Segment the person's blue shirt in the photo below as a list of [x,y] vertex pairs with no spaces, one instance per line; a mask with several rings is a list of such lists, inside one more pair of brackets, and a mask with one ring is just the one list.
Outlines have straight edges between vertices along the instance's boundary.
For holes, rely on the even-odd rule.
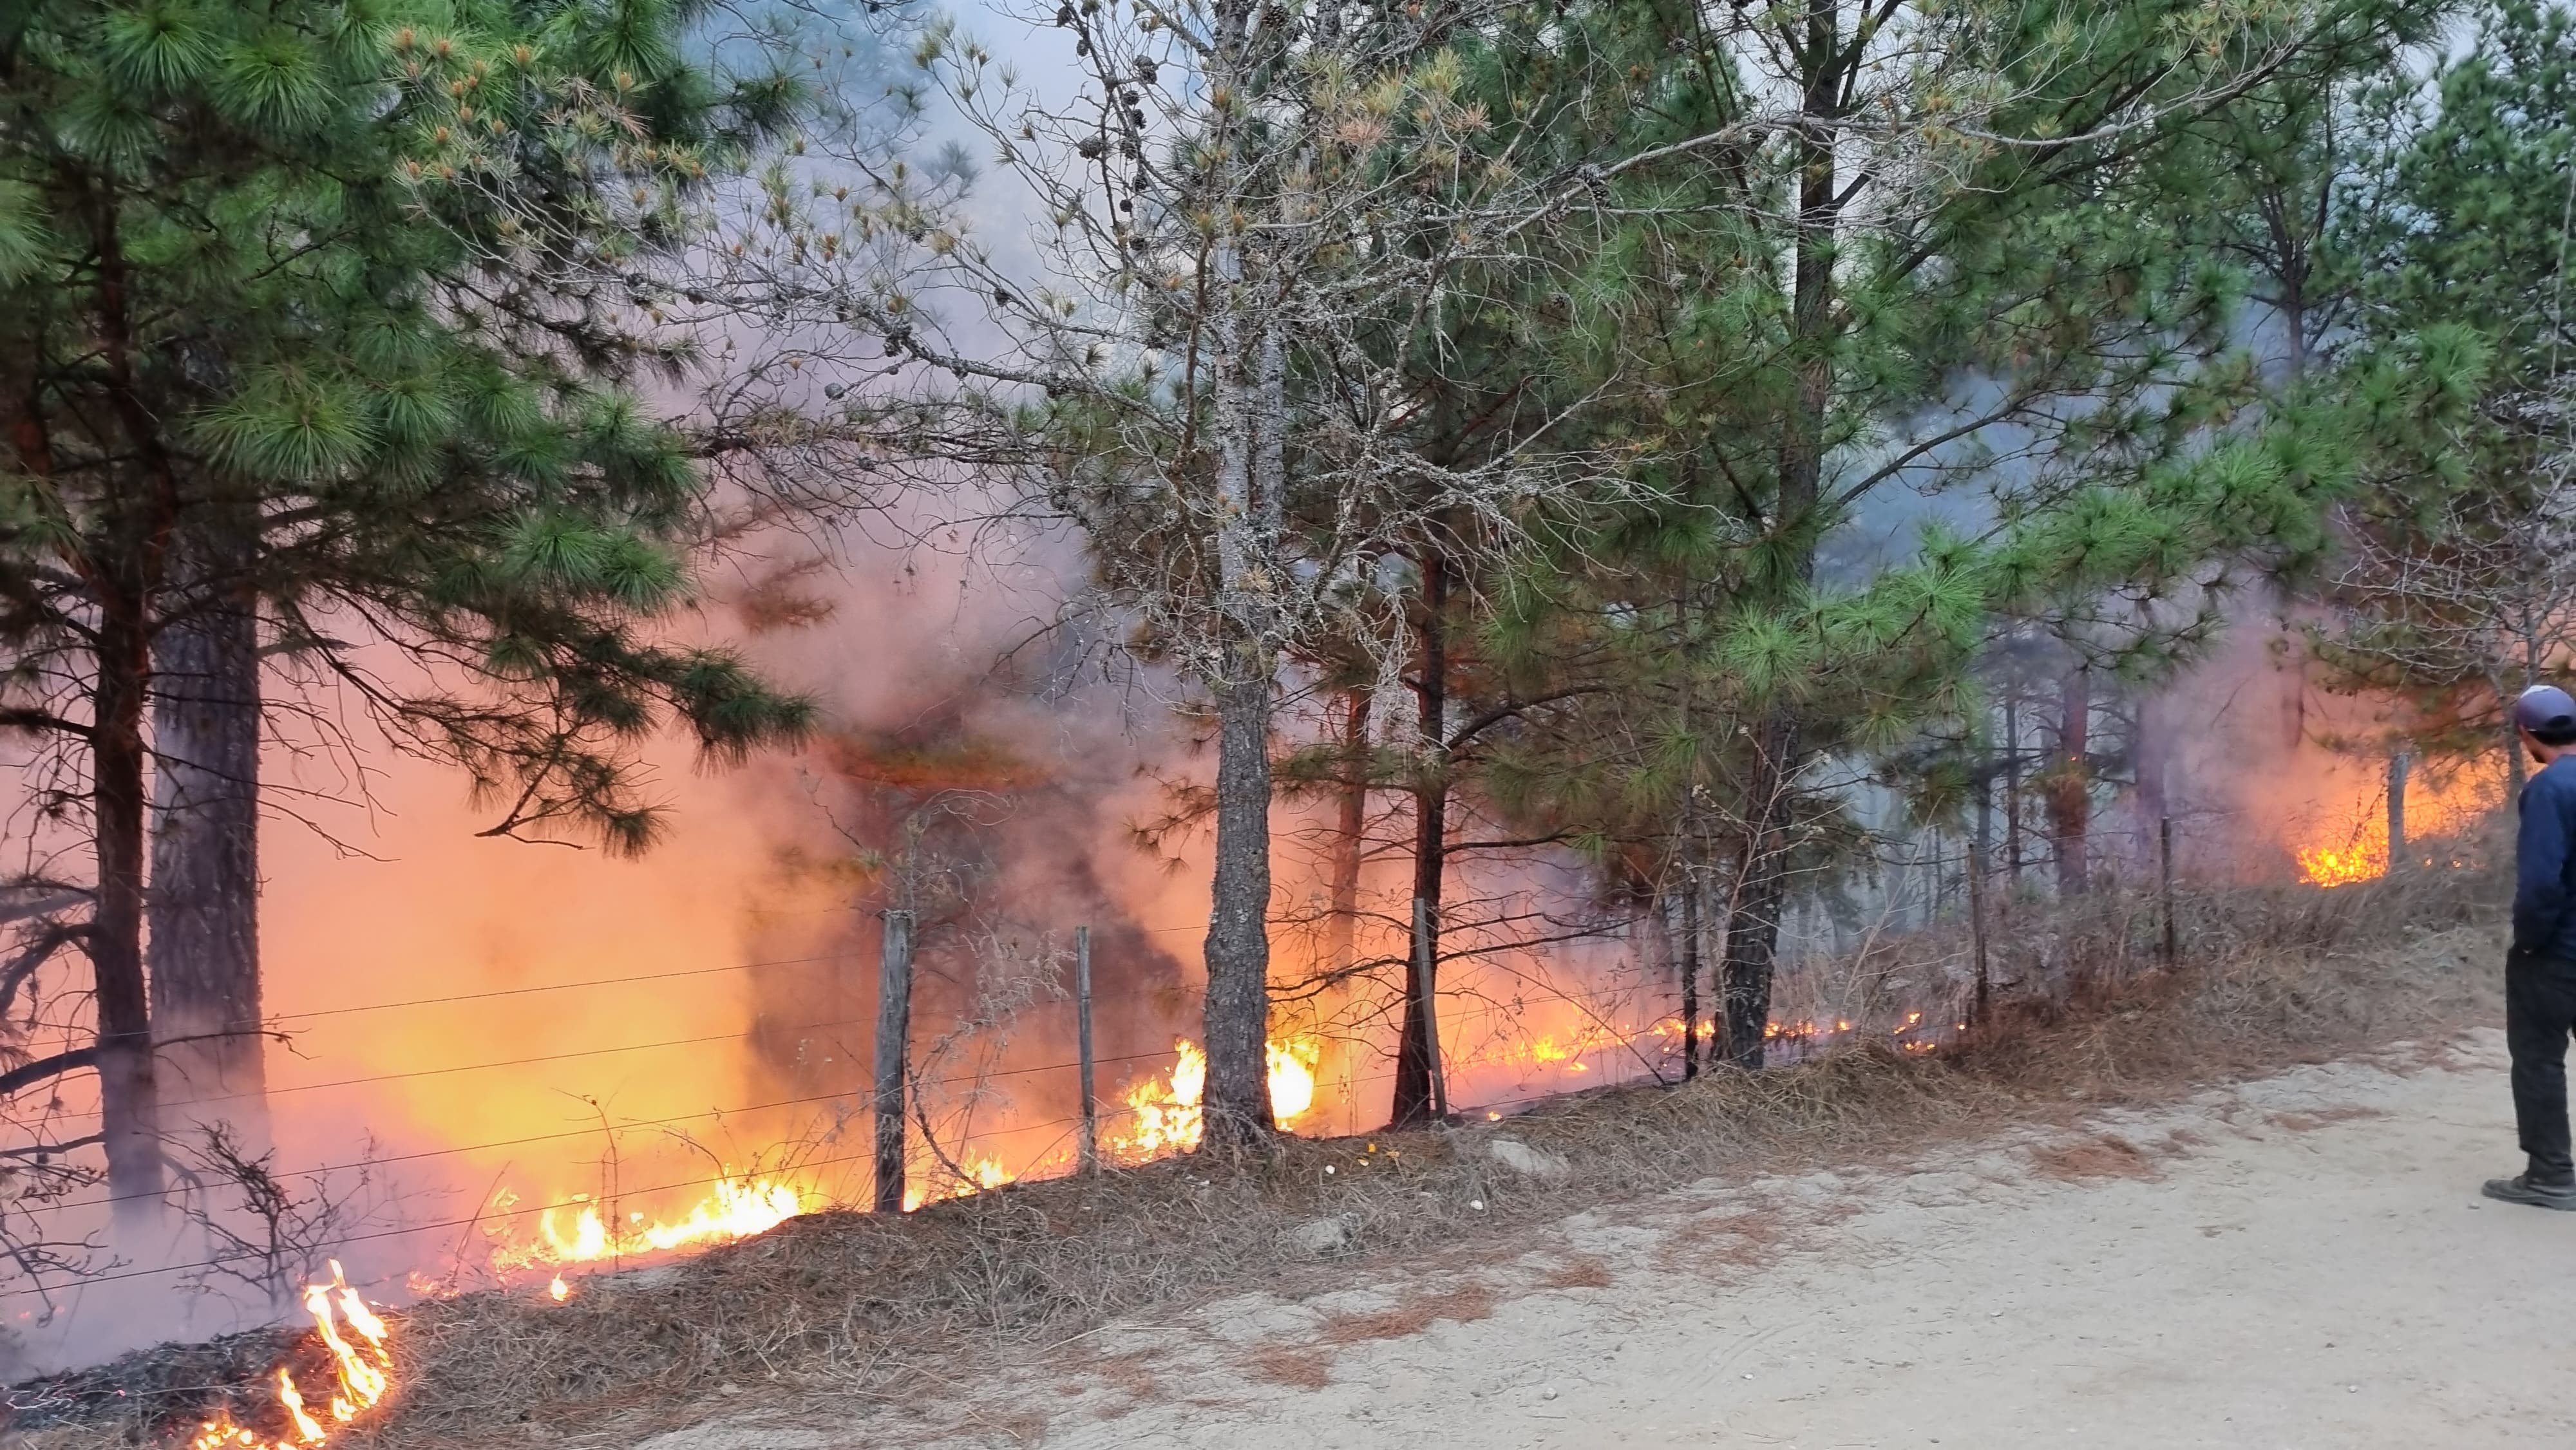
[[2576,754],[2556,760],[2528,779],[2519,801],[2517,884],[2512,914],[2513,954],[2576,962]]

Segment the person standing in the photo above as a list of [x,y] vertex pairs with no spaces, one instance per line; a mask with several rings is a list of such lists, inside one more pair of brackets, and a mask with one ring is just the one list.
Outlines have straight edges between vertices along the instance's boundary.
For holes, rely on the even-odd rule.
[[2554,686],[2533,686],[2518,696],[2512,713],[2519,738],[2541,768],[2527,781],[2518,803],[2517,883],[2512,912],[2512,942],[2506,962],[2506,1025],[2517,1128],[2527,1168],[2519,1177],[2487,1181],[2482,1192],[2491,1199],[2576,1212],[2576,1159],[2572,1159],[2565,1059],[2572,1032],[2576,1034],[2576,698]]

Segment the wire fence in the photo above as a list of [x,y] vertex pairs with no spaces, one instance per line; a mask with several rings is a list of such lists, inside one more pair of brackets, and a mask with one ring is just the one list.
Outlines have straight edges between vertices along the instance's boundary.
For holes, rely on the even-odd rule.
[[[1508,1093],[1460,1110],[1500,1112],[1574,1087],[1660,1076],[1662,1043],[1639,1050],[1671,1003],[1640,1013],[1649,996],[1633,981],[1588,990],[1517,973],[1518,1001],[1454,996],[1442,1006],[1441,1042],[1463,1044],[1446,1056],[1451,1077],[1490,1071],[1497,1082],[1547,1080],[1545,1091]],[[1035,1062],[1006,1060],[910,1078],[907,1085],[917,1113],[925,1092],[956,1091],[969,1108],[956,1141],[939,1144],[946,1160],[979,1158],[1052,1132],[1034,1151],[1014,1152],[1013,1181],[1070,1170],[1082,1113],[1022,1119],[1002,1103],[997,1121],[973,1127],[974,1108],[989,1110],[1017,1085],[1058,1075],[1056,1097],[1078,1101],[1079,1058],[1053,1057]],[[839,1088],[690,1111],[365,1155],[270,1171],[281,1183],[642,1132],[674,1133],[698,1124],[832,1106],[851,1116],[873,1108],[871,1090]],[[329,1022],[363,1016],[869,960],[861,953],[839,952],[332,1006],[277,1014],[271,1025],[303,1034],[330,1031]],[[230,1093],[171,1100],[173,1110],[213,1108],[259,1096],[277,1100],[318,1093],[356,1094],[390,1084],[744,1042],[750,1026],[728,1030],[285,1084],[260,1094]],[[1386,1115],[1374,1096],[1395,1082],[1395,1072],[1360,1070],[1371,1058],[1392,1059],[1391,1048],[1354,1033],[1337,1040],[1339,1070],[1314,1073],[1315,1102],[1285,1125],[1302,1134],[1356,1133]],[[335,1249],[462,1228],[496,1229],[552,1213],[600,1205],[601,1196],[587,1193],[529,1203],[479,1204],[473,1213],[341,1234],[332,1240]],[[1095,1118],[1109,1147],[1120,1124],[1148,1110],[1174,1107],[1162,1069],[1177,1059],[1175,1047],[1098,1056],[1094,1069],[1154,1064],[1151,1076],[1102,1090]],[[66,1289],[221,1270],[231,1259],[207,1258],[83,1273],[0,1289],[0,1299],[55,1294]],[[1035,1002],[992,1030],[1007,1041],[1070,1042],[1074,1000],[1059,996]],[[1533,1004],[1571,1009],[1580,1031],[1564,1042],[1552,1036],[1517,1061],[1494,1047],[1533,1015]],[[1093,1010],[1153,1002],[1174,1017],[1196,1004],[1197,989],[1173,984],[1132,987],[1093,995]],[[825,1170],[871,1163],[872,1150],[783,1160],[775,1172],[814,1184]],[[65,1216],[111,1208],[140,1195],[103,1194],[51,1202],[44,1211]],[[874,1023],[873,1013],[786,1024],[757,1024],[774,1033],[812,1032]],[[616,1190],[621,1200],[708,1187],[704,1171],[689,1177]],[[1143,1105],[1124,1101],[1120,1089],[1147,1094]]]
[[[1447,953],[1480,969],[1463,989],[1444,983],[1438,1034],[1453,1112],[1496,1114],[1592,1085],[1671,1079],[1685,1049],[1673,963],[1650,963],[1641,947],[1576,983],[1540,966],[1515,966],[1509,950]],[[907,1077],[908,1138],[928,1128],[948,1134],[930,1145],[932,1176],[1009,1149],[1011,1181],[1073,1169],[1072,1142],[1081,1125],[1078,1057],[1058,1054],[1025,1061],[1027,1043],[1071,1044],[1077,1002],[1052,981],[995,1022],[963,1024],[966,1038],[986,1037],[984,1059],[969,1069],[924,1071]],[[683,1141],[691,1125],[833,1107],[840,1127],[875,1108],[874,1088],[863,1082],[707,1108],[490,1137],[272,1170],[274,1179],[296,1181],[606,1137],[612,1157],[620,1135],[655,1131]],[[371,1016],[868,962],[872,953],[840,951],[318,1007],[278,1014],[268,1026],[300,1035],[335,1033],[334,1024]],[[1315,1101],[1284,1124],[1301,1135],[1358,1134],[1389,1116],[1379,1092],[1395,1082],[1392,1047],[1384,1002],[1366,1002],[1358,1015],[1312,1026],[1331,1054],[1331,1067],[1311,1063]],[[788,1036],[875,1024],[874,1012],[787,1023],[759,1020],[700,1033],[471,1061],[443,1062],[279,1086],[262,1095],[280,1100],[321,1093],[361,1094],[387,1085],[748,1042],[754,1032]],[[1156,1006],[1176,1045],[1094,1057],[1093,1069],[1153,1065],[1153,1073],[1099,1090],[1096,1115],[1105,1148],[1121,1149],[1116,1126],[1147,1111],[1178,1107],[1162,1069],[1174,1062],[1198,989],[1179,983],[1148,983],[1092,994],[1090,1008],[1132,1017],[1136,1003]],[[348,1234],[336,1242],[352,1245],[464,1227],[495,1228],[604,1200],[589,1193],[495,1207],[488,1194],[472,1214]],[[1882,897],[1895,932],[1937,925],[1967,893],[1942,893],[1935,875],[1910,909],[1902,891]],[[873,1151],[783,1157],[771,1171],[817,1185],[824,1169],[872,1164]],[[225,1260],[209,1259],[74,1276],[72,1284],[106,1283],[219,1269]],[[107,1194],[50,1202],[44,1211],[70,1215],[113,1207],[135,1196]],[[614,1190],[616,1199],[708,1188],[704,1171],[681,1180]],[[1073,1105],[1074,1112],[1026,1115],[1011,1094],[1027,1089],[1031,1098]],[[217,1107],[255,1095],[237,1092],[170,1101],[172,1110]],[[54,1291],[42,1282],[0,1290],[0,1299]],[[927,1097],[954,1093],[935,1107],[946,1122],[925,1123]],[[1722,1026],[1705,1017],[1691,1028],[1705,1041]],[[1946,863],[1937,838],[1925,861],[1936,873]],[[1148,934],[1196,933],[1201,927],[1140,928]],[[1918,1009],[1896,1031],[1913,1032],[1924,1016]],[[863,1201],[852,1193],[823,1198],[825,1204]],[[792,1129],[772,1146],[797,1148]],[[1950,1025],[1937,1017],[1918,1041]],[[916,1021],[914,1039],[938,1035]],[[1714,981],[1702,1005],[1718,1008]],[[974,1182],[941,1185],[972,1192]],[[858,1079],[855,1057],[843,1074]]]

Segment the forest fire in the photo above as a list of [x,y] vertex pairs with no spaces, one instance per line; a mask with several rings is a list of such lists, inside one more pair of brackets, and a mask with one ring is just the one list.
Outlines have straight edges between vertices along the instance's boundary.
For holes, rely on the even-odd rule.
[[[2303,884],[2331,888],[2381,879],[2391,866],[2390,825],[2384,786],[2377,793],[2354,802],[2339,817],[2350,825],[2291,846]],[[2436,857],[2422,848],[2425,842],[2458,834],[2500,804],[2500,787],[2480,773],[2462,768],[2441,781],[2419,777],[2409,786],[2401,786],[2409,865],[2435,865]]]
[[305,1450],[327,1443],[335,1430],[347,1426],[384,1399],[393,1387],[387,1325],[346,1282],[340,1262],[331,1261],[331,1283],[308,1285],[302,1298],[317,1335],[332,1357],[335,1386],[324,1406],[312,1407],[287,1366],[276,1370],[276,1399],[293,1429],[291,1438],[271,1439],[235,1423],[227,1413],[203,1424],[190,1443],[191,1450]]

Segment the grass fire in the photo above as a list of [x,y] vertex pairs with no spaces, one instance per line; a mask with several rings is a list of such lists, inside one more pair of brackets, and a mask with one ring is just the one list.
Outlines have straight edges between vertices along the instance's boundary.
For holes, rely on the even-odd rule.
[[274,1371],[275,1410],[283,1415],[288,1431],[274,1438],[235,1423],[228,1414],[200,1425],[189,1443],[190,1450],[299,1450],[326,1445],[393,1392],[394,1362],[389,1348],[387,1325],[346,1282],[339,1262],[333,1261],[330,1283],[307,1285],[302,1297],[314,1338],[329,1355],[330,1387],[301,1389],[289,1367]]

